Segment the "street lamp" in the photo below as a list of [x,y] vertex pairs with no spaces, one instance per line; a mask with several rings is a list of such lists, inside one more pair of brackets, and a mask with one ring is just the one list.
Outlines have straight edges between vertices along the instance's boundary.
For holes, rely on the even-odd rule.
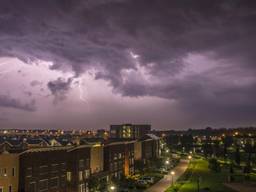
[[172,187],[174,183],[174,179],[173,181],[174,178],[173,178],[175,174],[175,172],[173,171],[171,171],[172,181]]
[[191,154],[190,156],[189,154],[188,159],[191,160],[192,158]]
[[115,191],[116,187],[113,185],[110,186],[110,191]]

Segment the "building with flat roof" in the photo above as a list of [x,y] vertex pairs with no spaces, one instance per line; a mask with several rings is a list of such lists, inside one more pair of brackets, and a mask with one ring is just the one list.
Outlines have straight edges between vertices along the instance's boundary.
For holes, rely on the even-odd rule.
[[111,125],[110,128],[110,137],[113,138],[134,139],[138,139],[149,133],[151,130],[151,125],[147,124],[121,124],[119,125]]

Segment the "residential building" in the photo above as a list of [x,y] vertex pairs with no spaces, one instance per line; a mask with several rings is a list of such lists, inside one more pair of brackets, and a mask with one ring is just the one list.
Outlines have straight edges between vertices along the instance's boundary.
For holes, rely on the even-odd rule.
[[16,154],[12,154],[5,151],[6,152],[1,153],[0,156],[0,192],[18,192],[19,174],[19,156]]
[[20,154],[20,165],[19,188],[19,192],[41,192],[45,191],[50,192],[67,192],[67,157],[68,159],[67,150],[70,148],[64,147],[59,147],[57,148],[53,147],[48,148],[36,148],[25,151]]
[[104,150],[104,171],[108,171],[110,176],[110,179],[120,179],[124,176],[126,176],[134,174],[134,142],[136,141],[120,141],[116,142],[112,142],[105,145]]
[[138,125],[132,124],[122,124],[120,125],[111,125],[110,128],[110,137],[113,138],[133,139],[137,139],[142,137],[150,132],[151,128],[151,125],[145,124],[136,124]]

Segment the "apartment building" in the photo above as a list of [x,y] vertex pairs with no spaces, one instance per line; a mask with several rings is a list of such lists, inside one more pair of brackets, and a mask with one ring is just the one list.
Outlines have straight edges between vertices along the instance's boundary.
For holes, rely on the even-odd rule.
[[57,148],[51,147],[53,148],[42,148],[30,149],[25,151],[20,154],[20,164],[19,187],[19,192],[44,192],[42,191],[49,192],[67,192],[67,156],[68,158],[67,151],[69,148],[65,147]]
[[67,151],[66,157],[67,161],[67,191],[70,192],[85,192],[89,191],[88,187],[88,183],[90,176],[91,172],[90,163],[90,159],[91,147],[93,146],[87,145],[80,145],[80,146],[72,148],[68,150]]
[[152,134],[147,134],[138,140],[136,142],[134,146],[135,147],[134,152],[135,150],[135,160],[142,160],[145,164],[152,159],[159,158],[160,154],[160,138]]
[[112,142],[105,145],[104,150],[104,170],[109,172],[110,179],[120,179],[124,176],[126,176],[134,174],[134,142],[136,141],[119,141],[117,142]]
[[149,133],[151,129],[151,125],[145,124],[122,124],[120,125],[111,125],[110,128],[110,137],[113,138],[131,139],[138,139]]

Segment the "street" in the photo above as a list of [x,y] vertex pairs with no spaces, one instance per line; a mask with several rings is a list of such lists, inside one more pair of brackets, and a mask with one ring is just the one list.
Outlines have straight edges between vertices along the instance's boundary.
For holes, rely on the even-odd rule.
[[147,192],[163,192],[171,185],[172,181],[172,177],[171,172],[174,171],[175,173],[175,175],[173,177],[173,182],[174,182],[184,173],[188,166],[189,161],[187,160],[181,160],[179,164],[173,169],[162,179],[158,182],[146,190],[144,191]]

